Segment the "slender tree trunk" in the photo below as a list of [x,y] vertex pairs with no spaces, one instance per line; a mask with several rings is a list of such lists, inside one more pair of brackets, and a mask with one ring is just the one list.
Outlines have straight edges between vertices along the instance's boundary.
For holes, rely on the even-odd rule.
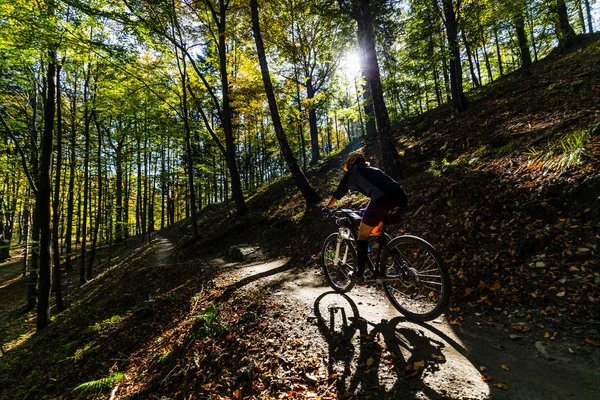
[[594,32],[592,18],[590,1],[589,0],[585,0],[585,5],[588,23],[588,29],[589,33],[593,33]]
[[577,0],[577,8],[578,14],[580,21],[582,31],[582,35],[586,33],[586,25],[583,8],[582,2],[581,0]]
[[502,76],[504,75],[503,64],[502,60],[500,47],[499,43],[498,30],[496,26],[494,25],[493,31],[494,35],[496,49],[500,74]]
[[[186,86],[187,77],[186,60],[184,55],[181,60],[177,59],[177,61],[181,77],[182,85],[182,115],[184,124],[186,145],[186,157],[188,184],[188,189],[190,193],[190,207],[192,223],[192,231],[193,239],[196,240],[199,238],[198,225],[198,221],[196,209],[196,198],[194,180],[194,168],[191,138],[191,128],[189,122],[187,95],[187,84]],[[239,188],[241,191],[241,182]]]
[[532,8],[528,6],[528,11],[529,11],[528,15],[528,19],[530,30],[530,38],[534,56],[535,63],[536,62],[538,61],[538,53],[535,36],[534,31],[535,22]]
[[443,0],[443,4],[448,43],[450,50],[450,78],[452,97],[454,110],[458,112],[465,111],[468,107],[468,103],[463,91],[462,70],[459,45],[458,40],[458,28],[457,13],[454,8],[453,0]]
[[98,189],[96,213],[96,218],[92,238],[92,244],[90,254],[90,259],[87,267],[86,276],[88,280],[92,280],[92,271],[97,251],[97,247],[99,231],[102,218],[102,206],[101,208],[102,200],[103,181],[102,170],[102,136],[101,127],[95,112],[94,114],[94,118],[97,134],[97,185]]
[[28,261],[29,257],[30,235],[30,208],[29,204],[25,204],[23,212],[23,217],[22,215],[23,221],[24,250],[23,271],[23,277],[25,277],[27,273]]
[[464,29],[465,28],[461,29],[462,37],[464,43],[467,56],[469,65],[469,68],[474,88],[475,87],[476,88],[480,87],[480,84],[478,79],[475,73],[474,67],[471,50],[469,43],[468,42]]
[[88,102],[89,84],[91,72],[91,66],[90,64],[86,80],[84,90],[84,131],[85,141],[84,164],[84,181],[83,204],[82,231],[81,259],[80,264],[80,285],[85,284],[86,280],[85,275],[85,271],[87,252],[87,237],[88,209],[90,192],[89,185],[89,175],[90,141],[90,123],[91,119]]
[[74,191],[76,159],[76,123],[75,125],[76,112],[77,84],[75,80],[73,90],[71,108],[71,130],[69,156],[69,179],[68,188],[67,211],[67,217],[65,238],[66,244],[66,254],[65,271],[73,271],[72,260],[72,238],[73,226],[74,204]]
[[61,83],[60,78],[61,66],[58,64],[56,74],[56,115],[57,119],[56,136],[56,148],[55,155],[56,160],[55,169],[56,171],[53,204],[52,241],[53,248],[54,280],[55,296],[57,304],[57,311],[61,313],[64,309],[62,294],[60,263],[59,231],[60,211],[60,190],[62,166],[62,118],[61,95]]
[[38,290],[37,331],[44,329],[50,322],[51,265],[51,177],[53,145],[54,123],[56,108],[56,50],[51,49],[48,53],[49,59],[47,74],[47,87],[46,104],[44,112],[44,131],[42,139],[40,166],[38,182],[37,202],[39,207],[40,235],[40,268]]
[[237,210],[237,215],[242,215],[246,213],[247,209],[244,198],[236,158],[235,145],[233,135],[232,114],[230,102],[229,85],[227,63],[226,28],[226,18],[227,6],[223,0],[219,0],[219,12],[220,16],[218,24],[218,34],[219,64],[221,76],[222,106],[222,110],[223,128],[225,136],[226,150],[226,160],[228,168],[230,172],[232,191]]
[[116,184],[115,193],[115,197],[116,205],[115,209],[116,213],[115,225],[115,243],[122,243],[124,240],[124,233],[123,200],[123,153],[123,141],[119,140],[115,149],[115,186]]
[[[37,285],[39,269],[39,238],[40,232],[39,211],[37,199],[37,195],[34,191],[36,198],[33,207],[31,226],[31,239],[30,243],[31,253],[31,261],[29,271],[29,276],[27,297],[28,303],[28,310],[32,310],[36,308],[38,295],[37,292]],[[32,179],[37,182],[39,174],[38,145],[38,130],[37,126],[38,114],[38,93],[37,89],[33,95],[32,104],[33,115],[32,116],[31,143],[31,149],[30,162]]]
[[280,145],[281,150],[287,166],[291,173],[307,204],[317,204],[321,199],[320,197],[312,187],[297,163],[297,161],[288,143],[281,121],[269,73],[267,61],[259,23],[258,8],[257,0],[251,0],[250,3],[251,8],[252,24],[263,80],[264,86],[268,101],[276,136]]
[[[311,158],[310,165],[315,165],[319,161],[320,157],[319,139],[317,121],[316,104],[311,104],[309,107],[309,129],[311,141]],[[311,76],[307,76],[306,80],[306,84],[307,100],[312,101],[315,95],[315,91],[313,85]]]

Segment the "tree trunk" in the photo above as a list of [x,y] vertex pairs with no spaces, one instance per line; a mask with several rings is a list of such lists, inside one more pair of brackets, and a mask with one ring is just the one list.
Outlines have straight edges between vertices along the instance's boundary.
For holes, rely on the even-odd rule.
[[[310,166],[315,165],[319,161],[320,157],[319,139],[317,121],[316,108],[316,104],[309,104],[309,127],[311,142],[311,157]],[[313,100],[315,95],[315,92],[312,81],[312,77],[308,76],[306,82],[307,99],[309,102]]]
[[50,322],[51,265],[51,177],[53,145],[54,122],[56,107],[56,50],[49,50],[48,54],[49,58],[47,77],[46,103],[44,113],[44,131],[41,146],[40,166],[36,198],[39,209],[40,237],[40,263],[38,289],[37,328],[38,332],[45,328]]
[[458,40],[458,28],[457,13],[454,9],[454,4],[453,0],[443,0],[443,4],[448,43],[450,50],[450,78],[453,106],[454,110],[457,112],[465,111],[468,107],[468,103],[463,91],[462,70]]
[[65,271],[73,271],[72,260],[72,238],[73,226],[74,204],[74,190],[76,159],[76,124],[75,126],[76,111],[77,85],[74,83],[71,111],[71,131],[69,157],[70,161],[69,172],[70,170],[68,188],[67,211],[67,217],[65,238],[66,244],[66,256]]
[[[185,133],[186,157],[188,185],[188,189],[190,193],[190,214],[192,222],[192,231],[193,239],[196,240],[199,238],[198,225],[198,221],[196,209],[196,198],[194,180],[194,168],[191,137],[191,128],[189,122],[187,96],[187,87],[186,83],[187,79],[187,73],[185,57],[183,55],[181,65],[179,59],[177,60],[182,82],[182,108]],[[239,182],[239,174],[238,176],[239,189],[241,192],[241,182]]]
[[115,217],[115,243],[122,243],[124,240],[123,196],[123,156],[122,151],[123,145],[123,141],[119,140],[115,149],[115,164],[116,162],[115,171],[116,169],[115,182],[116,186],[115,191],[115,197],[116,205],[115,209],[116,213]]
[[97,247],[99,231],[102,218],[102,206],[101,208],[102,200],[103,181],[102,172],[102,136],[101,127],[95,112],[94,114],[94,119],[97,135],[97,184],[98,190],[97,201],[96,216],[92,238],[92,244],[90,254],[90,259],[87,267],[86,276],[88,280],[92,280],[92,271],[97,251]]
[[392,177],[396,179],[400,178],[400,171],[398,155],[393,139],[389,117],[385,103],[377,58],[375,41],[373,30],[369,0],[360,0],[360,5],[355,10],[354,17],[357,22],[359,36],[362,32],[362,38],[359,37],[359,43],[365,56],[365,74],[367,78],[367,82],[370,88],[373,99],[373,104],[377,123],[379,144],[383,158],[383,169]]
[[461,29],[462,37],[464,43],[467,56],[469,65],[469,68],[474,88],[475,87],[476,88],[480,87],[480,84],[478,79],[475,73],[472,56],[471,49],[467,40],[466,34],[465,33],[464,29],[465,28]]
[[559,48],[566,49],[572,46],[576,40],[576,35],[574,30],[570,24],[569,19],[568,12],[565,0],[556,0],[556,12],[558,21],[557,30],[557,34],[559,42]]
[[586,32],[586,26],[583,8],[582,2],[583,1],[579,0],[577,2],[577,7],[578,15],[580,20],[582,32],[582,34],[585,34]]
[[23,212],[23,217],[22,215],[24,225],[23,229],[24,233],[23,232],[24,240],[24,250],[23,271],[23,277],[25,277],[27,273],[28,261],[29,257],[30,235],[30,208],[29,204],[25,204]]
[[524,16],[521,12],[516,16],[515,21],[516,32],[518,40],[520,51],[522,67],[527,74],[529,75],[532,62],[526,35],[525,30],[525,21]]
[[585,5],[588,23],[588,29],[589,33],[593,33],[594,32],[593,27],[592,17],[591,10],[590,2],[589,0],[585,0]]
[[373,99],[369,85],[366,82],[365,72],[366,71],[362,70],[363,78],[365,79],[365,83],[362,87],[363,91],[362,90],[364,117],[365,119],[364,124],[366,132],[366,136],[367,140],[373,139],[377,137],[377,133],[376,118],[373,105]]
[[90,64],[86,79],[84,90],[84,131],[85,141],[84,164],[84,181],[83,204],[82,230],[81,235],[82,236],[80,268],[80,285],[82,285],[86,282],[85,275],[85,269],[87,253],[87,231],[89,195],[89,180],[90,136],[90,125],[91,119],[88,102],[89,100],[89,86],[91,71],[91,66]]
[[60,212],[60,189],[62,162],[62,118],[61,95],[61,83],[60,78],[61,66],[58,64],[56,74],[56,115],[57,119],[56,136],[56,163],[55,167],[56,171],[54,192],[53,205],[52,239],[54,272],[53,274],[54,280],[54,286],[58,312],[63,312],[64,306],[62,296],[60,261],[59,230]]
[[235,145],[233,136],[232,113],[230,102],[229,86],[227,65],[226,28],[226,9],[227,5],[221,0],[219,12],[220,16],[218,27],[218,36],[219,64],[221,79],[222,103],[222,114],[223,128],[225,136],[226,150],[226,161],[230,174],[233,195],[237,210],[237,215],[242,215],[246,213],[247,209],[244,198],[236,159]]
[[357,18],[361,18],[357,10],[355,17],[357,20],[357,32],[359,41],[359,45],[361,57],[361,73],[365,82],[362,86],[363,92],[362,91],[364,116],[364,125],[361,123],[366,131],[365,139],[367,140],[374,139],[377,135],[376,117],[374,107],[374,103],[373,94],[370,86],[367,67],[368,60],[368,56],[365,51],[366,45],[365,41],[368,34],[365,30],[367,26],[362,22],[359,23]]
[[498,31],[496,26],[494,25],[493,31],[494,35],[496,49],[500,74],[502,77],[504,74],[503,65],[502,60],[499,42]]
[[271,113],[272,120],[278,141],[287,166],[290,171],[308,206],[320,202],[321,198],[312,187],[301,170],[293,153],[288,143],[281,121],[272,84],[270,77],[262,38],[260,30],[257,0],[250,0],[252,20],[252,25],[265,89]]

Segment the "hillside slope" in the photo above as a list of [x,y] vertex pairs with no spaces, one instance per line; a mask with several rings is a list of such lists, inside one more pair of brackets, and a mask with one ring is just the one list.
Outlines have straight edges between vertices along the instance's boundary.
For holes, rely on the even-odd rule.
[[[213,205],[201,211],[201,240],[193,242],[187,235],[190,221],[182,221],[159,233],[159,238],[143,246],[81,288],[68,291],[69,309],[56,317],[52,325],[39,335],[25,334],[0,356],[0,397],[10,399],[68,398],[263,398],[363,398],[368,387],[373,398],[519,398],[515,393],[478,381],[484,361],[497,377],[508,373],[499,361],[509,359],[514,370],[511,386],[530,398],[549,398],[555,386],[591,399],[592,384],[578,392],[578,375],[586,373],[584,382],[594,382],[598,369],[600,270],[598,266],[600,167],[600,42],[595,40],[567,54],[557,54],[535,65],[530,78],[515,73],[470,94],[471,108],[462,115],[453,115],[446,105],[395,127],[399,148],[404,149],[405,185],[411,199],[404,219],[391,233],[411,233],[424,237],[440,250],[450,268],[453,286],[452,304],[443,329],[464,326],[457,340],[448,337],[437,324],[398,328],[399,316],[389,321],[367,318],[376,327],[354,325],[349,335],[331,331],[312,317],[306,305],[298,304],[284,291],[302,280],[308,290],[323,285],[318,259],[322,241],[336,226],[321,218],[318,207],[307,210],[291,179],[280,180],[248,198],[249,215],[235,219],[223,205]],[[325,198],[332,192],[341,176],[344,158],[362,145],[358,142],[318,164],[307,176]],[[235,264],[225,256],[230,246],[242,243],[259,246],[268,262],[260,266]],[[539,371],[538,342],[555,345],[550,351],[562,352],[557,365],[543,359],[546,382],[518,371]],[[458,342],[476,334],[485,335],[471,353]],[[423,373],[405,377],[406,369],[423,358],[427,363]],[[344,199],[341,206],[356,207],[365,204],[365,198],[354,194]],[[407,337],[405,348],[385,338],[387,329]],[[378,300],[369,292],[356,294],[353,307]],[[286,281],[256,286],[259,280],[286,272]],[[331,360],[343,361],[342,374],[353,369],[347,381],[340,377]],[[375,142],[364,148],[371,159],[378,159]],[[457,376],[433,383],[443,370]],[[375,363],[383,371],[379,378],[368,368]],[[509,333],[521,338],[521,348],[507,338]],[[464,364],[453,364],[450,356],[454,351]],[[559,379],[552,376],[558,369],[565,373]],[[505,352],[490,356],[486,351]]]

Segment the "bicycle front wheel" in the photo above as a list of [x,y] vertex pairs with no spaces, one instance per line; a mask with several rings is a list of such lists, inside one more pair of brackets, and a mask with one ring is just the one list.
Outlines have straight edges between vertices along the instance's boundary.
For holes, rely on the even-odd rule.
[[[327,237],[324,243],[322,251],[322,265],[325,277],[332,288],[339,293],[346,293],[355,285],[348,275],[354,270],[357,264],[357,255],[351,240],[346,239],[341,242],[338,252],[337,247],[338,233],[333,233]],[[338,258],[336,264],[336,253]]]
[[385,251],[382,255],[382,266],[387,277],[397,277],[397,279],[385,281],[383,285],[387,296],[395,308],[408,318],[419,321],[428,321],[436,318],[444,312],[449,304],[451,289],[448,271],[439,253],[426,241],[418,237],[406,235],[394,239],[388,244],[389,251]]

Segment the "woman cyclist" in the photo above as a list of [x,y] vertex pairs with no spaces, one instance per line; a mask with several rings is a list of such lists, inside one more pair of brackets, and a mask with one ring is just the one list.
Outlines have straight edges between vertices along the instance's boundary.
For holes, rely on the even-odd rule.
[[351,274],[350,278],[357,283],[365,283],[364,273],[368,254],[368,239],[371,234],[381,234],[381,229],[384,221],[389,222],[388,214],[398,216],[407,206],[407,196],[402,186],[379,169],[370,166],[361,153],[354,153],[348,157],[344,165],[345,174],[324,211],[333,208],[338,201],[350,190],[357,190],[370,199],[359,228],[357,243],[357,251],[358,263],[356,275]]

